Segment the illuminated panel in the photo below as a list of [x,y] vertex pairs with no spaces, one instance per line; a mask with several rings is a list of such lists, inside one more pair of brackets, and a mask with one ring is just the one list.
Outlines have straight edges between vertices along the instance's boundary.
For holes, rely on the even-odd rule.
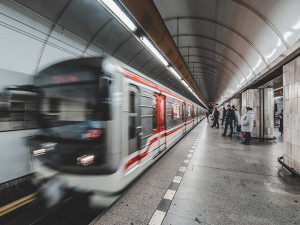
[[78,82],[79,82],[79,78],[71,75],[67,76],[54,76],[51,78],[51,82],[55,84],[71,83]]
[[91,129],[93,130],[88,130],[88,133],[86,134],[86,138],[96,138],[101,136],[102,132],[102,130],[96,129]]

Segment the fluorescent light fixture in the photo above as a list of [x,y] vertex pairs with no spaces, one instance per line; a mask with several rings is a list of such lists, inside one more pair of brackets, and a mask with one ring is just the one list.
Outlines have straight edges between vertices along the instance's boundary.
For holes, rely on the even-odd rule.
[[241,87],[241,85],[237,85],[237,88]]
[[143,36],[139,38],[141,39],[141,40],[154,55],[166,66],[168,66],[168,62],[166,60],[158,51],[152,44],[145,36]]
[[286,41],[293,33],[294,32],[289,32],[291,31],[284,33],[284,35],[283,36]]
[[188,88],[188,84],[183,80],[180,81]]
[[191,88],[192,87],[188,87],[188,90],[191,92],[193,92]]
[[173,67],[169,67],[169,70],[180,80],[183,78],[177,73]]
[[294,30],[299,30],[300,28],[300,21],[298,21],[297,24],[293,25],[292,28]]
[[127,16],[119,7],[113,0],[102,0],[102,1],[117,17],[132,31],[136,31],[137,29],[137,28],[134,24]]

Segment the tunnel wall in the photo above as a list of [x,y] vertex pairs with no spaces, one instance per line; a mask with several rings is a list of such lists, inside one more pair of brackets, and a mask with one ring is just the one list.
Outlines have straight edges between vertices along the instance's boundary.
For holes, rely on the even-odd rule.
[[283,98],[283,121],[284,129],[283,133],[284,147],[284,156],[283,161],[289,166],[293,168],[300,174],[300,56],[294,60],[290,62],[283,67],[283,87],[284,91]]

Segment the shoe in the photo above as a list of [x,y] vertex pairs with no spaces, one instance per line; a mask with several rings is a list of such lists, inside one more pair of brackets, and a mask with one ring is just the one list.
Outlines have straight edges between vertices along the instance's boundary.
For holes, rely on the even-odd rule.
[[226,134],[221,134],[222,136],[226,136]]
[[232,137],[232,135],[228,135],[228,137]]
[[250,143],[245,143],[245,145],[250,145]]
[[245,144],[245,141],[242,141],[244,142],[240,142],[243,144]]
[[213,128],[213,126],[209,126],[212,128]]

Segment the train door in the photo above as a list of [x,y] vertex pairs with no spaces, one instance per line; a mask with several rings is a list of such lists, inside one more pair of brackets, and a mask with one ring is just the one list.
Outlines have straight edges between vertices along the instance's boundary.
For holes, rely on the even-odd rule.
[[141,137],[140,133],[141,133],[140,115],[140,111],[139,107],[140,103],[140,97],[139,90],[136,86],[130,85],[128,95],[129,93],[128,109],[129,107],[128,118],[128,129],[129,127],[128,134],[128,145],[129,143],[128,149],[128,153],[129,155],[139,150],[140,146]]
[[182,104],[182,117],[183,129],[183,133],[187,132],[186,131],[186,125],[185,127],[186,120],[186,104],[184,101]]
[[158,149],[160,152],[164,150],[166,147],[166,97],[160,94],[155,93],[156,101],[156,105],[157,109],[156,113],[157,123],[157,133],[159,134],[158,137]]

